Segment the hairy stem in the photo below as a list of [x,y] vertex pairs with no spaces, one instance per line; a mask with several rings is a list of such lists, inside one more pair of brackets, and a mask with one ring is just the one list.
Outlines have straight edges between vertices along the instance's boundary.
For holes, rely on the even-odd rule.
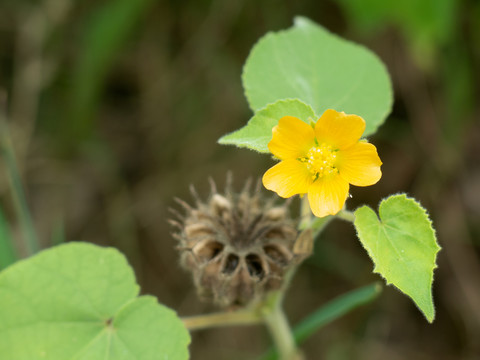
[[311,227],[313,219],[313,215],[310,209],[309,202],[308,204],[308,199],[305,195],[301,200],[300,211],[300,223],[298,227],[302,230]]
[[346,210],[342,210],[335,215],[336,217],[350,222],[353,223],[355,219],[355,216],[353,212]]
[[264,321],[272,337],[279,354],[281,360],[300,360],[302,357],[297,348],[293,334],[280,302],[279,300],[283,297],[279,295],[275,300],[274,308],[264,315]]
[[261,323],[263,321],[262,317],[256,309],[249,309],[247,310],[243,310],[232,312],[222,312],[196,316],[186,317],[182,318],[182,320],[187,329],[192,330],[196,330],[214,327],[232,326],[241,325],[248,325]]

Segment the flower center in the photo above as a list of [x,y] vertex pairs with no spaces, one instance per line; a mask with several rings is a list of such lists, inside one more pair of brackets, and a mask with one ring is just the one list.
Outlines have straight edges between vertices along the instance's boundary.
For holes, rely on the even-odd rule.
[[312,175],[313,181],[326,176],[338,173],[338,169],[334,166],[337,159],[337,150],[331,146],[326,144],[321,144],[321,145],[313,147],[308,151],[307,156],[299,160],[306,163],[307,168]]

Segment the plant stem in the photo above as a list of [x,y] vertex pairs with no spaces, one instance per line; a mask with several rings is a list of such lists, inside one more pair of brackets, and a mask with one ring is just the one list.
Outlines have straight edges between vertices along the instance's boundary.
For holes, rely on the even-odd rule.
[[223,312],[182,318],[182,320],[187,329],[191,330],[195,330],[213,327],[231,326],[238,325],[248,325],[261,323],[263,319],[262,317],[256,309],[250,309],[248,310],[244,310],[233,312]]
[[[297,348],[293,333],[290,327],[282,306],[284,297],[294,275],[296,271],[297,265],[287,271],[284,276],[284,281],[281,289],[273,293],[266,299],[265,304],[262,310],[263,318],[266,326],[271,334],[274,344],[278,351],[280,360],[301,360],[303,357]],[[311,212],[307,197],[303,197],[301,201],[301,223],[298,228],[303,229],[311,228],[313,219],[313,214]]]
[[300,211],[300,218],[301,220],[298,228],[302,230],[311,227],[312,223],[312,213],[309,206],[308,199],[305,194],[305,196],[301,198]]
[[298,351],[293,335],[280,302],[276,298],[276,302],[273,308],[264,316],[265,323],[272,337],[279,354],[281,360],[298,360],[302,358]]
[[335,215],[338,218],[354,223],[355,220],[355,216],[353,212],[346,210],[342,210]]

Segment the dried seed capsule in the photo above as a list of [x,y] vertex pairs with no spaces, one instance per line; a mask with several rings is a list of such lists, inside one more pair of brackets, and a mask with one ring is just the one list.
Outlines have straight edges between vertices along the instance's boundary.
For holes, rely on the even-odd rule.
[[212,193],[206,201],[202,201],[193,189],[196,200],[196,208],[178,200],[186,212],[185,216],[180,216],[180,221],[172,221],[178,229],[174,236],[180,241],[181,264],[191,272],[200,297],[208,299],[223,307],[244,306],[253,301],[262,297],[266,292],[277,289],[281,286],[285,272],[291,266],[296,264],[293,250],[297,235],[296,224],[289,215],[287,205],[273,207],[273,201],[261,197],[259,185],[254,191],[250,191],[250,186],[248,182],[240,193],[233,193],[228,184],[224,195],[219,194],[214,183],[212,181]]

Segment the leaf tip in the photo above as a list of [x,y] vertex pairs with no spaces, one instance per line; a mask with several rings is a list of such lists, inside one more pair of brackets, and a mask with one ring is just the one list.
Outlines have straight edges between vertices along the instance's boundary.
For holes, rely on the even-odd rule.
[[295,27],[301,27],[310,24],[311,22],[308,18],[299,15],[294,17],[294,21],[293,22]]
[[223,145],[227,145],[228,143],[228,135],[230,134],[227,134],[221,137],[217,140],[217,143]]

